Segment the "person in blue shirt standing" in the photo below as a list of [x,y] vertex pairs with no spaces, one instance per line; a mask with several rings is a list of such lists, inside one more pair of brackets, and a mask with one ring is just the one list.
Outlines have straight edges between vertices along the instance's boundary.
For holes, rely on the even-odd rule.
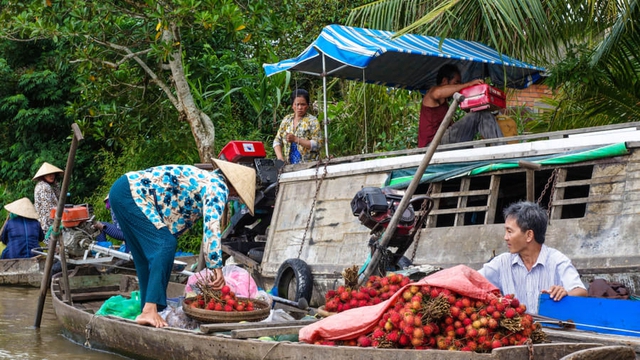
[[225,283],[222,273],[221,230],[223,224],[220,223],[228,198],[238,196],[245,204],[252,215],[254,210],[256,174],[254,168],[214,159],[214,172],[206,171],[190,165],[168,165],[153,167],[145,170],[129,172],[121,177],[112,185],[109,195],[110,203],[124,234],[126,243],[132,254],[139,281],[142,313],[135,319],[138,324],[164,328],[168,323],[157,313],[166,307],[166,292],[177,246],[177,237],[192,227],[198,219],[203,218],[203,248],[207,267],[213,270],[214,278],[211,287],[219,290]]
[[2,243],[7,246],[2,252],[1,258],[6,259],[27,258],[35,256],[30,250],[39,247],[39,242],[44,241],[44,234],[38,220],[38,214],[34,206],[30,200],[26,197],[3,206],[9,213],[9,217],[4,226],[0,236]]

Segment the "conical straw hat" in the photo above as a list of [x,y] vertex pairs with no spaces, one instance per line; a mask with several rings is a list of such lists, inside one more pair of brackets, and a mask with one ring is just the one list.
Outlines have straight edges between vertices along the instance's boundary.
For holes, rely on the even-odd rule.
[[49,174],[58,173],[64,173],[64,171],[57,167],[46,162],[44,162],[32,180],[35,180],[41,177]]
[[24,197],[11,203],[4,206],[4,207],[8,212],[27,218],[34,219],[38,220],[38,215],[34,206],[28,198]]
[[255,196],[256,174],[254,169],[249,167],[217,159],[213,159],[213,165],[221,170],[230,185],[235,189],[239,196],[248,208],[251,214],[254,215]]

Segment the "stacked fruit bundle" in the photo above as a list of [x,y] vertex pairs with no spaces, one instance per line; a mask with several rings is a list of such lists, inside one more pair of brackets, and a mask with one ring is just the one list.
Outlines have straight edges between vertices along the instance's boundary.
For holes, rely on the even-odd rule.
[[198,309],[229,312],[236,311],[255,311],[253,300],[237,298],[235,294],[228,285],[224,285],[220,290],[214,290],[210,285],[215,281],[214,274],[209,274],[211,275],[200,277],[194,285],[199,294],[194,298],[184,299],[184,305],[193,308]]
[[354,308],[375,305],[390,298],[404,286],[410,283],[410,279],[402,275],[391,273],[384,277],[371,276],[365,285],[357,289],[347,286],[341,286],[336,290],[329,290],[325,296],[325,305],[324,309],[329,312],[342,312]]
[[370,332],[356,339],[337,341],[319,339],[314,343],[324,345],[356,345],[364,347],[456,350],[482,352],[489,352],[493,349],[504,346],[543,342],[545,336],[538,324],[534,323],[531,315],[525,313],[526,307],[511,295],[493,298],[487,301],[482,301],[463,296],[449,290],[425,285],[412,285],[404,288],[403,293],[394,298],[374,329]]

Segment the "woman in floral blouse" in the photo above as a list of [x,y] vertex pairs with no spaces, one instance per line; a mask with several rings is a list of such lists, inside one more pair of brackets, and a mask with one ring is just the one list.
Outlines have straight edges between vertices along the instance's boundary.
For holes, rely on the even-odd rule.
[[[43,232],[46,234],[53,223],[53,220],[50,215],[51,209],[57,207],[60,194],[60,187],[56,180],[56,174],[63,174],[63,170],[46,162],[42,164],[42,165],[32,180],[37,181],[34,191],[34,202],[35,208],[38,214],[38,218]],[[48,243],[48,237],[45,236],[45,243]]]
[[290,164],[314,160],[318,158],[318,152],[322,144],[322,139],[319,122],[316,117],[307,113],[309,106],[309,94],[306,90],[300,89],[296,89],[292,95],[292,106],[294,113],[286,116],[282,121],[273,142],[273,147],[277,158]]
[[165,165],[128,173],[119,178],[112,186],[109,195],[110,204],[124,234],[125,241],[132,254],[139,281],[142,313],[136,320],[139,324],[160,327],[168,326],[166,321],[157,313],[166,307],[166,292],[177,246],[177,237],[191,228],[199,218],[203,218],[204,227],[203,238],[203,248],[207,267],[213,270],[215,279],[211,285],[217,290],[225,284],[221,269],[222,265],[222,257],[220,240],[221,228],[220,220],[229,196],[238,195],[253,215],[255,192],[255,169],[219,160],[213,160],[218,169],[211,172],[188,165]]

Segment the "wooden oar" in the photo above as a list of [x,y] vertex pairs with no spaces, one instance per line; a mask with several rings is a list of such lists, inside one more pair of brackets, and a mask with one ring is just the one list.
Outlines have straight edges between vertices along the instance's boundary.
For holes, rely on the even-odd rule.
[[66,200],[66,196],[73,168],[75,156],[79,141],[83,140],[83,136],[77,124],[73,122],[72,126],[73,136],[65,170],[62,186],[53,224],[53,237],[50,241],[48,248],[47,258],[45,264],[44,272],[41,284],[38,302],[38,307],[34,327],[38,328],[40,327],[43,310],[46,297],[49,287],[51,279],[51,271],[58,241],[60,244],[60,258],[64,282],[63,286],[67,297],[70,296],[69,291],[69,287],[67,274],[66,257],[64,249],[64,243],[60,240],[60,223]]
[[453,96],[453,100],[446,114],[426,152],[422,160],[399,205],[382,236],[381,240],[364,272],[359,278],[359,285],[365,282],[373,273],[377,267],[382,255],[381,249],[386,249],[395,231],[401,217],[408,206],[414,193],[438,146],[454,115],[459,103],[464,100],[464,96],[456,92]]

